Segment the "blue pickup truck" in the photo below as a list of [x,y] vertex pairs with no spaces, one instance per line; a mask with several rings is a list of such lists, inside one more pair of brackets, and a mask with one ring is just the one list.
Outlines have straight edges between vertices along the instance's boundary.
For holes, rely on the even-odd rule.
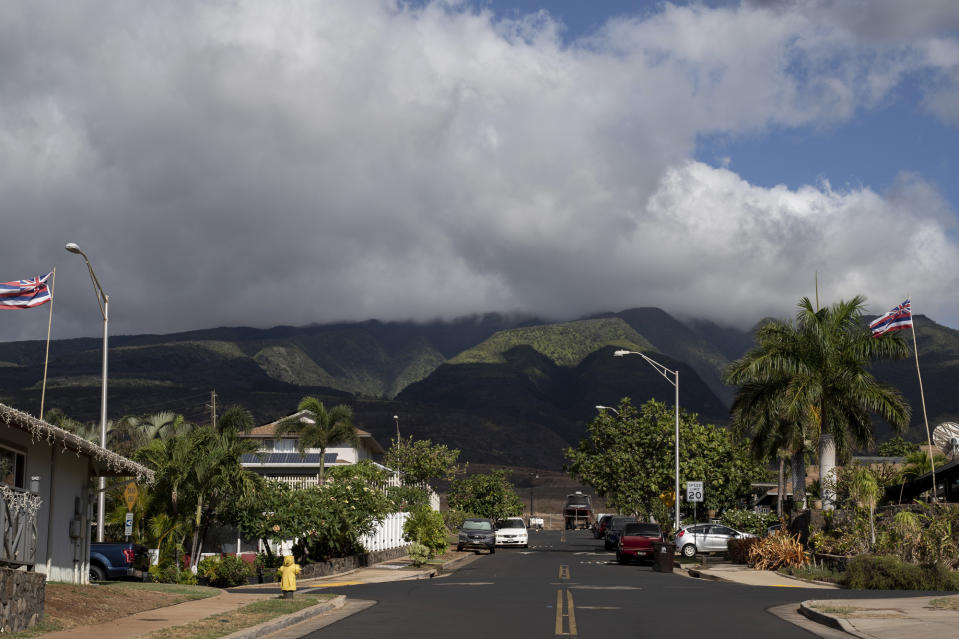
[[139,544],[127,543],[95,543],[91,543],[89,577],[91,583],[124,578],[143,579],[148,569],[149,563],[146,547]]

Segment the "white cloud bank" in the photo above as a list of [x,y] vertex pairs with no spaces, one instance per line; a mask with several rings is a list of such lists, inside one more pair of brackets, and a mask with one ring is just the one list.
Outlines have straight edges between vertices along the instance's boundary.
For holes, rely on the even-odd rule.
[[[63,242],[76,241],[87,250],[110,297],[112,333],[163,332],[220,325],[266,325],[367,318],[427,318],[497,310],[519,310],[560,317],[645,304],[729,322],[750,322],[765,314],[788,315],[818,270],[828,296],[868,295],[876,312],[911,292],[917,309],[956,326],[959,306],[952,298],[959,259],[952,212],[921,176],[905,175],[889,193],[863,188],[835,191],[826,182],[797,190],[757,188],[728,170],[691,161],[698,135],[716,133],[761,135],[772,127],[835,126],[878,104],[911,73],[930,78],[922,107],[954,125],[959,43],[948,31],[959,23],[955,3],[884,3],[871,22],[831,2],[753,3],[718,9],[665,5],[654,13],[611,21],[586,40],[564,45],[547,13],[507,22],[457,3],[437,3],[420,10],[389,1],[147,3],[26,1],[0,4],[0,185],[9,239],[0,258],[0,278],[22,277],[58,265],[58,335],[96,334],[96,312],[81,260],[62,251]],[[42,337],[36,312],[4,318],[0,337]]]

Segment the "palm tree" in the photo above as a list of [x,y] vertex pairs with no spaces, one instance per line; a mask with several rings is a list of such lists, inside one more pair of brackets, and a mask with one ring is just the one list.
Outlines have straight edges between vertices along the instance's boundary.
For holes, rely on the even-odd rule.
[[863,322],[864,297],[857,296],[816,311],[808,298],[801,298],[795,322],[768,321],[757,332],[757,346],[727,369],[726,382],[741,385],[733,405],[733,418],[745,432],[752,430],[753,437],[766,437],[776,430],[770,423],[757,430],[748,421],[765,410],[777,416],[780,427],[793,429],[795,434],[793,454],[799,454],[799,433],[813,435],[820,443],[821,481],[829,479],[833,471],[822,467],[822,447],[831,435],[840,460],[848,460],[852,446],[867,447],[872,443],[873,433],[871,418],[873,414],[879,415],[899,431],[908,425],[910,409],[898,390],[877,381],[865,368],[871,361],[901,358],[908,355],[908,346],[895,332],[874,339]]
[[255,425],[253,417],[249,410],[237,405],[228,407],[217,421],[216,424],[217,431],[233,430],[237,432],[247,432],[253,429]]
[[308,396],[303,398],[298,406],[298,413],[279,422],[275,430],[276,438],[288,433],[298,434],[297,450],[302,456],[311,448],[320,449],[320,462],[318,476],[318,482],[322,485],[324,477],[324,459],[327,448],[338,443],[349,443],[355,445],[359,442],[353,420],[353,409],[346,405],[337,405],[328,410],[318,398]]

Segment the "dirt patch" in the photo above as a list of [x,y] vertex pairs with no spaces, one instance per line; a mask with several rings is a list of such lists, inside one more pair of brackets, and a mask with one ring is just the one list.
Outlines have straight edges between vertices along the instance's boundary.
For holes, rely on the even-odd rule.
[[147,610],[164,607],[218,593],[215,589],[198,588],[194,591],[185,589],[171,592],[163,592],[163,584],[138,584],[76,585],[57,583],[47,583],[44,602],[44,621],[54,623],[61,628],[68,629],[76,626],[101,623]]

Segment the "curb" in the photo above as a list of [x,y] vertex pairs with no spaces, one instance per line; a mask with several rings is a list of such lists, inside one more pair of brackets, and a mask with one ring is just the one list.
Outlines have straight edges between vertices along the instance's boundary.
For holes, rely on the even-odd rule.
[[469,554],[456,558],[441,565],[436,572],[439,574],[456,570],[461,564],[466,563],[475,559],[475,555]]
[[733,583],[737,583],[725,579],[715,575],[709,574],[704,573],[699,570],[695,569],[687,569],[689,576],[696,578],[705,579],[720,582]]
[[810,620],[863,639],[872,639],[871,635],[864,635],[859,632],[847,621],[815,610],[811,605],[819,600],[807,600],[800,603],[799,608],[799,612]]
[[339,595],[328,601],[312,606],[291,614],[279,617],[252,627],[241,630],[225,636],[221,639],[254,639],[267,635],[276,631],[295,624],[333,609],[343,607],[347,598],[343,595]]
[[823,586],[829,586],[835,589],[848,589],[847,587],[831,582],[809,579],[801,577],[790,575],[785,575],[777,571],[777,574],[787,578],[807,583]]

